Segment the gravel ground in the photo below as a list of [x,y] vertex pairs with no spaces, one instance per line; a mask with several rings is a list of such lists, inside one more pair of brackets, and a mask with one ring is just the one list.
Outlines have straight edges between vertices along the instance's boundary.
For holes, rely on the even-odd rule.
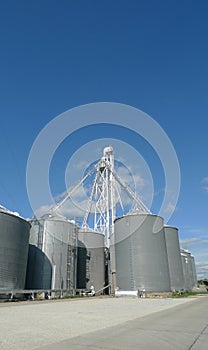
[[30,350],[78,336],[86,334],[90,332],[121,324],[127,321],[141,317],[179,305],[197,300],[193,298],[173,299],[149,299],[127,298],[95,298],[73,299],[53,301],[6,303],[0,304],[0,350],[13,349]]

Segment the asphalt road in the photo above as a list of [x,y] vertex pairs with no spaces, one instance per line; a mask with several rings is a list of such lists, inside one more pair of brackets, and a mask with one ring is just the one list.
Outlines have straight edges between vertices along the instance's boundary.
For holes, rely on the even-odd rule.
[[145,350],[158,349],[163,350],[198,349],[203,350],[208,349],[208,318],[207,314],[208,296],[190,299],[158,299],[100,298],[92,298],[81,300],[66,300],[42,302],[8,303],[0,305],[0,350],[30,350],[34,349],[45,350],[61,350],[65,349],[76,350],[92,349],[131,350]]

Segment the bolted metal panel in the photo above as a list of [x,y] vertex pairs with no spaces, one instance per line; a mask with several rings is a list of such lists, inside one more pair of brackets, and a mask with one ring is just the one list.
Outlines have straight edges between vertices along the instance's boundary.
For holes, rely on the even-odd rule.
[[174,227],[166,226],[164,226],[165,237],[167,250],[168,261],[170,278],[171,290],[174,291],[180,291],[180,290],[185,288],[184,279],[183,269],[182,265],[178,235],[178,229]]
[[26,285],[26,289],[51,289],[52,271],[52,266],[50,261],[46,255],[38,248],[34,245],[29,244],[28,261],[27,270]]
[[196,269],[194,256],[191,255],[190,257],[192,266],[193,283],[193,287],[197,285],[197,278]]
[[194,286],[196,286],[197,282],[196,277],[196,272],[194,258],[188,250],[182,249],[181,250],[181,255],[183,271],[185,284],[185,289],[189,291],[191,291]]
[[121,290],[144,290],[148,292],[165,292],[170,291],[170,283],[168,262],[165,238],[163,226],[163,219],[155,215],[147,214],[131,214],[123,217],[115,221],[115,245],[116,267],[116,279],[117,287]]
[[77,226],[73,223],[61,217],[49,215],[39,219],[31,220],[30,244],[27,274],[27,289],[76,289],[76,273],[77,237]]
[[25,287],[26,270],[27,264],[29,241],[29,237],[30,225],[27,221],[20,217],[6,210],[0,210],[0,289],[24,289]]
[[104,254],[104,235],[100,233],[94,231],[78,230],[78,253],[77,276],[77,289],[90,289],[92,285],[96,291],[97,291],[103,288],[105,284],[105,277]]

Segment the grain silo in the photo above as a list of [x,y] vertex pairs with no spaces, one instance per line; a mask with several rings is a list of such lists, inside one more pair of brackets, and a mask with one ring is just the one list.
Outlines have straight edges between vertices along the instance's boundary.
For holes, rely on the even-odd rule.
[[185,285],[185,290],[190,291],[191,291],[194,286],[196,286],[197,283],[196,278],[196,274],[194,258],[188,250],[182,249],[181,250],[181,255],[183,270]]
[[29,253],[27,275],[27,289],[66,289],[71,290],[76,288],[76,268],[77,238],[77,226],[63,217],[56,215],[53,213],[49,213],[38,219],[31,220],[30,244]]
[[171,290],[174,291],[179,291],[183,289],[184,289],[185,285],[184,284],[184,277],[182,263],[180,252],[180,249],[178,235],[178,229],[174,227],[168,226],[164,226],[165,237],[166,243],[168,260],[170,279]]
[[144,290],[147,292],[166,292],[170,291],[170,283],[168,262],[165,238],[163,226],[163,218],[150,214],[131,214],[118,219],[115,222],[115,245],[116,267],[116,280],[117,288],[127,291],[134,290]]
[[197,278],[196,269],[194,256],[191,255],[190,257],[192,266],[193,283],[193,287],[197,285]]
[[78,232],[78,252],[77,275],[77,289],[86,289],[90,290],[93,285],[95,291],[99,291],[104,287],[105,283],[105,277],[104,254],[104,235],[89,229],[80,229]]
[[25,220],[19,216],[15,213],[13,213],[1,206],[0,207],[0,289],[6,290],[21,289],[25,289],[25,282],[27,262],[28,253],[30,224]]

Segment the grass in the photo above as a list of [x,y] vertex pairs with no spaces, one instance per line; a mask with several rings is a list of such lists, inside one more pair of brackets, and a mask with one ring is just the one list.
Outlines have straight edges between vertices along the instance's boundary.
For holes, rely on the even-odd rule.
[[185,292],[181,294],[177,292],[173,292],[172,294],[172,298],[182,298],[186,297],[200,295],[198,294],[208,295],[208,292],[203,292],[199,293],[197,292],[193,292],[189,291],[191,292]]

